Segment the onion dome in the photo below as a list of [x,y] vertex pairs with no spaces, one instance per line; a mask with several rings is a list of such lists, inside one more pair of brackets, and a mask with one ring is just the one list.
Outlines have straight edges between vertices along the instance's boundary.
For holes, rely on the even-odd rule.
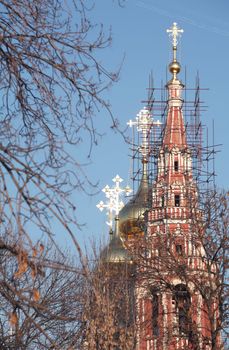
[[147,162],[143,161],[143,172],[140,184],[138,190],[134,196],[122,209],[119,214],[119,223],[120,235],[126,238],[133,235],[137,234],[144,235],[144,215],[146,211],[149,207],[149,186],[147,172]]
[[115,229],[114,234],[111,230],[111,239],[109,245],[103,250],[101,254],[101,258],[104,262],[109,263],[132,263],[132,259],[124,245],[122,240],[119,234],[119,220],[118,216],[116,216],[115,221]]

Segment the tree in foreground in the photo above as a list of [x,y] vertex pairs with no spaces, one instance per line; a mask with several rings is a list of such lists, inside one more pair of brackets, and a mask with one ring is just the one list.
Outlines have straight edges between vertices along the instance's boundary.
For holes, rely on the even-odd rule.
[[1,256],[1,273],[4,277],[1,281],[1,291],[0,300],[1,306],[0,329],[0,346],[1,350],[18,349],[71,349],[72,343],[75,349],[80,348],[82,336],[82,315],[84,303],[85,287],[85,280],[82,269],[78,267],[74,261],[66,258],[50,249],[48,252],[38,253],[36,266],[31,264],[32,273],[28,270],[19,276],[17,275],[17,259],[10,255],[6,250]]
[[37,265],[30,267],[38,270],[32,275],[29,270],[16,277],[17,271],[17,259],[6,252],[2,256],[2,273],[5,277],[2,283],[0,300],[1,306],[0,329],[0,344],[2,350],[15,349],[64,349],[68,350],[77,349],[87,350],[118,349],[134,349],[136,344],[135,333],[135,317],[134,284],[135,279],[134,266],[127,264],[108,264],[99,258],[95,259],[92,264],[89,256],[84,263],[88,270],[85,275],[85,269],[75,263],[73,259],[63,257],[50,248],[50,252],[37,252]]
[[82,349],[89,350],[98,350],[107,349],[111,350],[120,349],[127,350],[134,349],[136,344],[135,333],[135,314],[134,291],[134,270],[132,266],[124,262],[120,263],[107,263],[98,259],[98,263],[91,273],[91,277],[87,281],[87,288],[85,296],[84,311],[84,333],[82,345]]
[[[75,207],[70,197],[75,190],[87,191],[87,187],[91,185],[81,165],[85,161],[81,154],[79,159],[74,159],[72,150],[81,145],[83,139],[90,140],[83,146],[88,148],[87,156],[96,142],[99,134],[96,129],[95,114],[104,107],[111,118],[113,127],[117,126],[109,108],[109,104],[103,97],[103,93],[117,78],[117,74],[109,72],[97,59],[98,52],[111,44],[111,33],[105,34],[103,26],[92,23],[90,19],[94,1],[24,0],[0,1],[1,14],[0,21],[0,121],[1,128],[0,141],[0,250],[1,256],[0,289],[1,306],[5,304],[3,314],[8,317],[8,325],[5,317],[2,326],[2,339],[5,344],[10,323],[17,325],[17,347],[27,346],[21,331],[25,332],[30,327],[34,337],[39,333],[45,340],[48,349],[55,340],[55,335],[48,329],[46,324],[37,321],[41,312],[39,305],[43,302],[42,294],[51,289],[53,275],[44,278],[44,282],[40,281],[46,266],[42,251],[47,249],[51,241],[58,251],[54,233],[58,230],[69,234],[81,257],[81,248],[78,244],[76,237],[79,226],[75,213]],[[50,262],[48,268],[56,267],[58,261]],[[66,269],[60,264],[59,268]],[[52,323],[48,317],[50,327]]]

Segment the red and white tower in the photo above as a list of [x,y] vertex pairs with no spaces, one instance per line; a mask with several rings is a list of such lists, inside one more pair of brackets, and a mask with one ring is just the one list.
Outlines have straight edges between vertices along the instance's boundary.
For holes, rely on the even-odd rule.
[[[112,181],[118,181],[114,190],[106,186],[103,190],[110,202],[106,204],[99,202],[99,209],[108,208],[110,213],[115,210],[115,231],[108,246],[101,255],[102,259],[111,265],[118,263],[120,267],[126,269],[127,265],[131,266],[130,270],[133,281],[131,285],[132,296],[131,301],[131,319],[134,323],[128,322],[128,327],[134,330],[132,336],[135,350],[223,350],[220,338],[220,327],[219,306],[220,302],[217,298],[216,263],[210,263],[204,247],[205,237],[204,216],[200,206],[198,186],[193,175],[193,166],[192,161],[195,156],[193,148],[189,147],[182,108],[184,103],[182,95],[184,86],[178,77],[181,67],[176,57],[178,40],[183,31],[174,22],[172,28],[167,30],[172,39],[173,59],[169,66],[169,70],[172,75],[171,80],[167,82],[166,87],[168,94],[166,119],[164,129],[160,121],[155,121],[153,117],[153,107],[149,104],[139,112],[135,121],[130,121],[127,125],[135,127],[140,134],[137,145],[133,149],[141,163],[141,177],[139,187],[132,199],[124,206],[119,200],[119,192],[130,193],[130,188],[120,189],[119,184],[121,178],[117,177]],[[153,163],[157,173],[152,183],[150,179],[150,163]]]
[[[145,240],[145,256],[139,264],[136,292],[138,330],[137,335],[137,350],[161,350],[192,349],[211,350],[210,339],[211,324],[204,300],[196,285],[199,277],[203,282],[204,276],[208,274],[205,253],[201,238],[201,223],[202,217],[201,212],[198,208],[198,190],[192,175],[192,161],[191,152],[187,144],[185,127],[182,109],[182,91],[184,86],[177,76],[180,71],[180,65],[176,58],[178,39],[183,31],[174,23],[171,29],[167,31],[172,37],[173,51],[173,59],[169,67],[172,77],[166,86],[168,93],[168,112],[161,146],[158,157],[157,175],[152,187],[152,203],[147,215],[147,232]],[[217,305],[214,305],[215,313],[213,317],[217,318]],[[206,278],[206,285],[210,279]]]

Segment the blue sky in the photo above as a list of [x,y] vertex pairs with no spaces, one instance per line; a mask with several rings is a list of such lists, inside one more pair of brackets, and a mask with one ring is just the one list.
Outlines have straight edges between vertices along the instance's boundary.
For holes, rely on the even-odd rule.
[[[194,87],[196,74],[199,70],[200,86],[209,88],[209,92],[204,92],[202,96],[209,110],[204,115],[204,122],[211,128],[213,118],[215,125],[215,143],[222,143],[221,151],[216,158],[217,185],[228,189],[229,159],[228,155],[229,143],[229,114],[228,110],[229,94],[229,4],[227,0],[214,1],[210,0],[178,0],[174,1],[162,0],[128,0],[123,8],[119,7],[115,1],[107,0],[97,0],[91,15],[94,22],[103,23],[105,30],[112,26],[113,41],[111,47],[99,52],[99,58],[108,69],[115,70],[123,60],[119,81],[105,94],[111,104],[114,116],[118,118],[123,126],[130,119],[134,119],[136,115],[144,105],[140,102],[146,98],[149,73],[153,72],[155,86],[161,87],[161,80],[165,81],[166,65],[171,61],[171,45],[165,30],[175,22],[185,30],[179,47],[178,57],[183,69],[179,77],[184,81],[184,66],[187,70],[187,87]],[[94,182],[99,181],[100,190],[107,184],[111,185],[113,177],[118,173],[124,180],[125,185],[130,177],[130,162],[128,146],[122,139],[120,135],[114,133],[110,128],[110,122],[106,110],[100,110],[96,118],[96,124],[105,135],[99,140],[98,146],[94,147],[88,166],[84,169]],[[81,243],[93,239],[104,239],[108,234],[108,227],[105,223],[106,217],[96,208],[96,204],[103,198],[103,193],[90,197],[76,192],[73,197],[76,204],[78,216],[85,225],[82,230],[76,233]],[[76,159],[80,150],[76,149]]]

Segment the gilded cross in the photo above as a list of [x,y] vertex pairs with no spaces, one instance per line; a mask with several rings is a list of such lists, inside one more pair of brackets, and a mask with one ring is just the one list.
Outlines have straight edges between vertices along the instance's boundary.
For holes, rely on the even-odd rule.
[[152,127],[156,125],[156,126],[160,126],[161,124],[162,123],[158,120],[159,121],[154,121],[150,112],[148,108],[144,107],[145,108],[141,109],[136,118],[135,121],[130,120],[127,124],[129,127],[136,126],[137,130],[137,131],[142,133],[142,137],[141,144],[139,148],[139,150],[142,154],[144,158],[148,158],[150,149],[150,132]]
[[121,200],[121,196],[124,194],[128,195],[132,192],[131,188],[128,186],[124,187],[126,188],[122,188],[121,189],[120,184],[123,180],[119,175],[115,175],[117,176],[112,180],[115,184],[115,186],[111,187],[107,185],[104,187],[102,191],[104,192],[107,199],[107,201],[105,204],[102,200],[97,204],[97,208],[101,211],[103,211],[103,209],[107,209],[107,213],[109,220],[110,221],[106,222],[108,226],[112,227],[113,215],[113,211],[115,214],[115,216],[117,216],[124,205],[123,201]]
[[176,47],[178,43],[178,38],[182,36],[181,35],[184,31],[184,30],[177,27],[177,23],[175,21],[170,29],[167,29],[167,33],[169,33],[169,36],[173,38],[172,39],[173,47]]

